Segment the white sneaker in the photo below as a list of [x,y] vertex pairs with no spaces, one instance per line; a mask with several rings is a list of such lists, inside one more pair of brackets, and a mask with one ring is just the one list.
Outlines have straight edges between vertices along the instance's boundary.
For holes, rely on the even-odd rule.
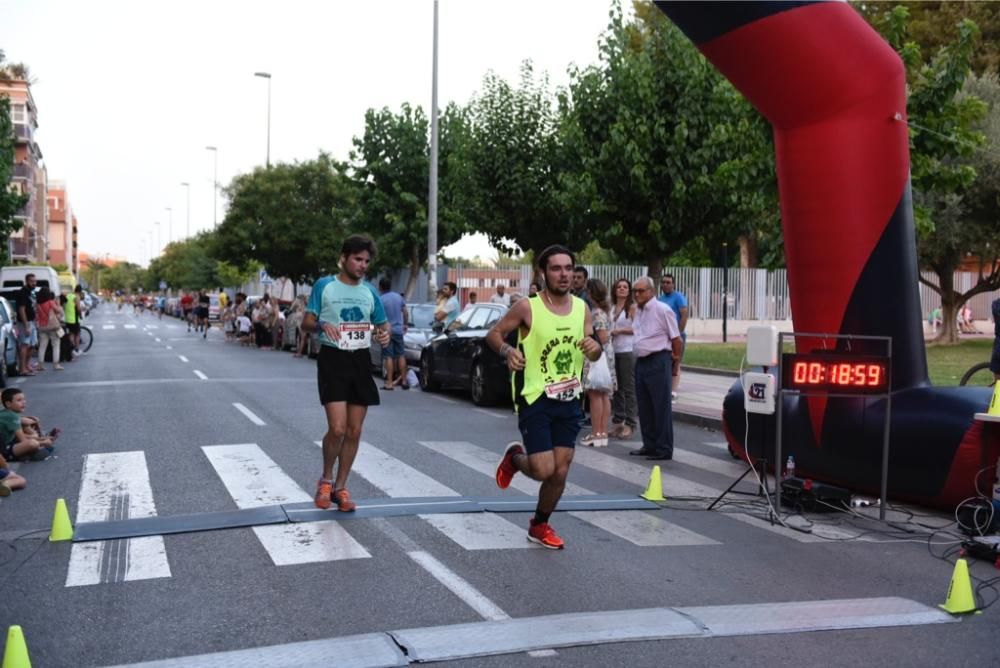
[[596,448],[601,447],[608,447],[609,438],[607,434],[601,434],[593,439],[591,445]]
[[590,445],[590,446],[594,445],[595,437],[594,433],[590,433],[583,437],[580,442],[584,445]]
[[676,392],[671,392],[672,401],[675,402],[677,401],[678,397],[678,393]]

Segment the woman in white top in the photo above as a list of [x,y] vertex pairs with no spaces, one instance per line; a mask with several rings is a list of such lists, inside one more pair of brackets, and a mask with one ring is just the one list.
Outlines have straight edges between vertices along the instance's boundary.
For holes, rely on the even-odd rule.
[[621,277],[614,283],[611,333],[618,384],[612,399],[613,426],[611,432],[614,437],[624,439],[630,438],[637,424],[637,407],[634,376],[635,368],[635,359],[633,353],[633,338],[632,319],[635,313],[636,306],[633,300],[630,280]]

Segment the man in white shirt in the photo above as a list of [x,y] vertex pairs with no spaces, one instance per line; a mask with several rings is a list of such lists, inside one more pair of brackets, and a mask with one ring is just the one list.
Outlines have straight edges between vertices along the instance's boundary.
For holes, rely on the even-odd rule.
[[496,292],[490,299],[490,303],[499,304],[509,307],[510,305],[510,296],[505,293],[505,287],[502,283],[496,286]]

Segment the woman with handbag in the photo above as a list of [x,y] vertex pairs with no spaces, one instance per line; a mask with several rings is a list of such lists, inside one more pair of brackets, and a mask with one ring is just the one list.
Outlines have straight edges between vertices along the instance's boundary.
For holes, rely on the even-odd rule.
[[586,361],[584,367],[583,386],[587,393],[590,409],[593,432],[581,439],[581,443],[595,447],[608,447],[608,425],[611,414],[611,396],[616,388],[614,353],[610,333],[611,328],[610,307],[608,289],[602,281],[592,278],[586,282],[586,293],[592,305],[591,312],[595,337],[603,348],[603,355],[594,362]]
[[631,290],[631,282],[626,278],[620,278],[614,283],[613,298],[612,327],[611,331],[614,353],[617,387],[612,399],[612,436],[619,439],[629,439],[637,425],[637,404],[635,390],[635,360],[633,350],[634,331],[632,322],[636,309]]
[[38,351],[38,364],[36,371],[45,371],[45,359],[46,351],[50,343],[52,348],[52,358],[55,370],[63,370],[64,368],[61,364],[61,339],[64,333],[60,322],[64,312],[49,288],[42,287],[37,296],[36,319],[39,340]]

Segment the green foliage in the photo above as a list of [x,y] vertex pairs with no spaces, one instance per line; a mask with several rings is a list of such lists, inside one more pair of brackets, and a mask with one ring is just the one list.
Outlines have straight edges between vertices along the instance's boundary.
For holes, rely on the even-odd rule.
[[121,290],[127,293],[137,292],[140,288],[144,288],[146,281],[146,273],[139,265],[127,262],[119,262],[101,273],[101,289],[114,291]]
[[[429,121],[421,108],[404,104],[397,114],[386,108],[366,111],[364,136],[353,138],[354,148],[351,154],[353,172],[358,192],[357,225],[376,239],[379,251],[374,267],[409,267],[413,278],[427,257],[429,148]],[[458,154],[465,141],[466,125],[462,110],[451,104],[439,118],[439,175],[438,240],[439,248],[457,241],[464,230],[464,224],[457,215],[453,200],[457,189],[452,185],[453,175],[458,168]]]
[[304,162],[274,164],[270,168],[258,167],[252,173],[236,176],[225,190],[231,202],[226,216],[213,236],[208,251],[212,258],[245,268],[251,262],[260,262],[272,276],[286,276],[297,282],[314,280],[323,275],[336,271],[340,246],[346,231],[352,229],[356,208],[356,193],[352,182],[345,174],[345,166],[322,153],[316,160]]
[[582,248],[588,240],[579,225],[574,224],[560,178],[568,169],[559,133],[559,119],[554,99],[545,76],[536,79],[530,60],[522,64],[519,84],[515,87],[492,72],[484,78],[481,93],[471,101],[468,109],[469,131],[456,181],[456,199],[471,229],[485,233],[494,247],[507,252],[514,252],[511,241],[523,250],[539,251],[554,243],[561,243],[575,249]]
[[[14,214],[27,204],[29,199],[27,194],[13,190],[9,186],[13,174],[15,157],[13,125],[10,114],[10,99],[6,96],[0,96],[0,187],[0,213],[0,264],[6,264],[9,259],[7,254],[8,248],[8,240],[11,234],[21,229],[22,225],[21,221],[14,219]],[[0,50],[0,66],[3,61],[3,54]]]
[[143,281],[144,288],[148,290],[158,290],[160,281],[165,282],[171,290],[213,288],[223,284],[216,272],[217,262],[209,253],[213,243],[210,233],[202,233],[194,237],[169,244],[160,256],[151,261]]

